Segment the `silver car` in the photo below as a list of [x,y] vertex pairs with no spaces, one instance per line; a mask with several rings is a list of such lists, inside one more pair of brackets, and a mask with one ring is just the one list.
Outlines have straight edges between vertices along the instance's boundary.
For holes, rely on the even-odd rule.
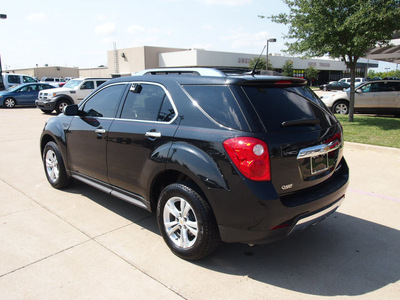
[[[361,113],[388,114],[400,114],[400,80],[380,80],[374,81],[364,82],[356,86],[354,107],[356,112]],[[331,109],[334,113],[341,114],[348,114],[349,110],[350,88],[342,92],[337,92],[324,95],[321,99],[327,107]]]

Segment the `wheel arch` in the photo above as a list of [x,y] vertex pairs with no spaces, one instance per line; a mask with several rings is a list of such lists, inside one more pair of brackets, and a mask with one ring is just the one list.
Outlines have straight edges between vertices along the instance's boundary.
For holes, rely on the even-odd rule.
[[192,177],[179,171],[169,169],[171,170],[166,170],[158,174],[153,180],[150,186],[150,199],[151,211],[155,213],[159,197],[164,188],[169,185],[175,183],[183,183],[188,186],[195,190],[208,202],[207,198],[203,190],[196,182]]
[[42,155],[43,157],[43,152],[45,147],[48,142],[52,142],[51,141],[56,143],[56,141],[53,136],[52,136],[49,134],[44,134],[41,139],[40,144],[41,157]]
[[335,100],[332,106],[332,109],[337,103],[342,102],[346,102],[349,106],[350,101],[349,100],[344,98],[340,98],[340,99]]
[[61,100],[66,100],[70,103],[68,104],[73,104],[74,102],[73,98],[69,96],[64,94],[59,94],[61,95],[57,95],[54,99],[54,102],[57,103]]

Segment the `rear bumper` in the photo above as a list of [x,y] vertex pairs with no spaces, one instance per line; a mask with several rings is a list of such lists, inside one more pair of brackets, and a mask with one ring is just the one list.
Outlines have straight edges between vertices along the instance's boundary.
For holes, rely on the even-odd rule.
[[[300,195],[296,195],[293,206],[283,205],[287,200],[280,199],[279,197],[265,201],[261,200],[254,202],[247,198],[247,212],[243,211],[237,215],[242,217],[243,223],[232,226],[219,223],[219,227],[221,238],[224,242],[235,242],[253,244],[263,244],[272,242],[286,238],[320,222],[336,211],[344,200],[349,181],[347,164],[343,160],[341,169],[328,182],[317,189],[307,191]],[[302,198],[308,200],[301,203],[298,198]]]

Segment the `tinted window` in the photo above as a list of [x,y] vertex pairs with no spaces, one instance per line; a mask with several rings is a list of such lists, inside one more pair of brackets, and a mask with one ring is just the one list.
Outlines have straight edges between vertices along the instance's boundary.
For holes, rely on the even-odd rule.
[[[243,86],[244,91],[253,105],[261,121],[268,132],[285,132],[288,130],[303,131],[305,127],[311,126],[311,130],[328,127],[335,122],[334,117],[323,110],[323,105],[316,104],[316,99],[311,100],[303,95],[307,90],[300,87],[280,88],[257,86]],[[305,125],[293,127],[282,127],[284,122],[304,120],[318,119],[321,123],[312,125]]]
[[400,82],[388,82],[387,84],[390,89],[390,90],[395,91],[400,91]]
[[36,85],[27,85],[20,89],[20,92],[29,92],[38,91],[38,86]]
[[189,85],[185,85],[184,88],[198,105],[212,118],[218,123],[227,127],[242,130],[247,130],[248,127],[242,112],[231,91],[228,86],[209,86]]
[[37,81],[33,78],[28,76],[23,76],[23,83],[26,83],[35,82]]
[[92,81],[88,81],[86,82],[82,85],[81,89],[94,89],[94,82]]
[[[121,114],[121,118],[130,119],[153,121],[159,120],[160,108],[164,101],[169,102],[168,97],[167,97],[163,88],[157,85],[147,84],[140,84],[141,88],[134,91],[130,90],[128,94]],[[165,118],[169,113],[164,111],[164,116],[161,118]],[[166,109],[168,112],[168,106],[166,103]]]
[[362,92],[375,92],[384,91],[385,89],[384,84],[381,82],[377,82],[373,83],[367,84],[361,87]]
[[55,87],[50,85],[45,84],[41,84],[40,86],[39,84],[39,89],[41,90],[46,89],[50,89]]
[[83,107],[83,111],[89,116],[100,117],[114,118],[116,113],[117,108],[121,97],[127,85],[119,84],[121,85],[115,85],[107,87],[103,89],[97,93],[87,101],[85,103]]
[[17,75],[9,75],[8,77],[8,81],[9,83],[18,84],[20,83],[20,77]]
[[175,116],[176,113],[175,112],[170,101],[169,100],[167,96],[165,96],[163,102],[162,106],[158,115],[158,121],[167,122],[171,121]]
[[106,82],[106,80],[102,80],[100,81],[96,81],[97,87],[98,87],[105,82]]

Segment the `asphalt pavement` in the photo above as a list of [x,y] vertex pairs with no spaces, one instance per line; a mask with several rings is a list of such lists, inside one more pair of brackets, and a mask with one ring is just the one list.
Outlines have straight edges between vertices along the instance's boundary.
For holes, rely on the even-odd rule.
[[318,225],[289,239],[272,244],[252,247],[240,244],[223,244],[214,255],[198,262],[188,262],[173,255],[162,240],[154,215],[79,182],[64,191],[53,189],[46,180],[40,156],[39,137],[46,120],[51,117],[34,108],[0,109],[0,299],[240,299],[349,299],[400,299],[400,150],[345,142],[345,156],[350,168],[350,185],[344,202],[337,212]]

